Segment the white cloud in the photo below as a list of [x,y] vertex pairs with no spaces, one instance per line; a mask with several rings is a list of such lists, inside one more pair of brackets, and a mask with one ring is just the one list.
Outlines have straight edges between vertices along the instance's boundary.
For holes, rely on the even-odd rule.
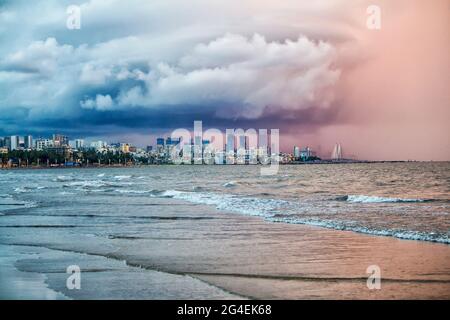
[[106,83],[107,79],[107,78],[111,76],[111,72],[112,71],[107,68],[100,66],[96,66],[92,63],[88,63],[82,67],[81,72],[80,79],[81,83],[89,85],[102,85]]
[[105,95],[97,94],[95,99],[87,99],[83,101],[80,102],[80,104],[83,108],[88,109],[97,109],[100,111],[104,111],[111,110],[114,106],[113,100],[112,99],[110,95]]
[[266,107],[280,107],[288,109],[301,109],[313,106],[329,106],[331,94],[326,94],[338,80],[340,72],[331,67],[335,57],[335,50],[331,45],[323,42],[315,43],[302,36],[295,41],[289,40],[282,42],[269,42],[262,36],[257,34],[250,38],[233,34],[228,34],[206,44],[199,44],[188,54],[181,57],[178,64],[171,66],[162,62],[152,69],[145,80],[148,93],[144,96],[134,88],[122,94],[118,105],[142,105],[146,106],[165,105],[181,105],[186,104],[210,106],[212,108],[220,108],[228,106],[240,107],[229,113],[218,113],[236,117],[254,118],[261,115]]
[[26,48],[9,55],[2,61],[2,65],[7,66],[7,68],[14,69],[25,72],[34,72],[49,76],[57,70],[58,64],[60,59],[65,59],[70,58],[70,56],[73,52],[73,47],[69,45],[64,45],[60,46],[57,42],[55,38],[48,38],[44,41],[36,41],[32,43]]

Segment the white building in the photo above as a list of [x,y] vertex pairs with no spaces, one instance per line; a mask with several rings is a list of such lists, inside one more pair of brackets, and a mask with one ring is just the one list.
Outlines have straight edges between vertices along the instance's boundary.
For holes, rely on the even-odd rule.
[[35,146],[36,150],[40,151],[43,150],[48,147],[52,147],[54,144],[53,145],[53,140],[49,139],[37,139],[35,142]]
[[294,148],[293,153],[295,158],[300,158],[300,148],[298,146],[294,146]]
[[[107,148],[107,143],[103,141],[93,141],[92,143],[91,141],[90,147],[96,150],[100,152]],[[84,142],[83,143],[84,145]]]
[[10,147],[11,145],[10,150],[18,150],[20,146],[20,140],[19,136],[12,136],[11,135],[10,140],[11,138]]

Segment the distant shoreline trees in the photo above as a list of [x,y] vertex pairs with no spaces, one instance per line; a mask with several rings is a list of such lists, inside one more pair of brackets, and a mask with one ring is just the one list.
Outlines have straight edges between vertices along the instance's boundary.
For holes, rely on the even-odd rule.
[[105,165],[117,165],[134,164],[136,161],[132,154],[120,152],[107,152],[103,153],[88,149],[90,150],[78,151],[74,151],[69,157],[53,151],[45,150],[14,150],[0,154],[1,163],[1,167],[5,167],[12,166],[16,167],[31,166],[39,166],[43,167],[48,166],[62,165],[83,166],[98,164]]

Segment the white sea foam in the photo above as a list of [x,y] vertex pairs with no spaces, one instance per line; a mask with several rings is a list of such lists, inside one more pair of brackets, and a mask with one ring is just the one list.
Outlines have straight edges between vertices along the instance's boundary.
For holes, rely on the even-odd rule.
[[382,236],[389,236],[401,239],[428,241],[450,244],[450,236],[440,233],[431,233],[407,230],[390,229],[382,230],[374,229],[345,222],[305,218],[299,218],[298,214],[287,216],[279,217],[281,213],[288,211],[297,210],[302,207],[301,204],[283,200],[254,198],[250,197],[240,197],[235,195],[211,193],[178,191],[179,190],[166,190],[168,191],[153,192],[153,195],[159,197],[168,197],[199,204],[212,205],[218,210],[262,217],[269,221],[276,222],[282,222],[294,224],[304,224],[328,228],[338,230],[343,230],[375,235]]
[[105,175],[105,173],[100,173],[102,174],[98,174],[97,177],[104,177]]
[[420,199],[413,199],[401,198],[385,197],[377,196],[357,195],[349,195],[345,197],[342,198],[348,202],[357,203],[391,203],[410,202],[423,202],[426,200]]
[[29,189],[25,187],[18,187],[14,189],[14,192],[19,193],[24,193],[29,192]]
[[75,193],[63,191],[61,192],[59,192],[59,194],[64,196],[65,195],[74,195]]
[[144,194],[151,193],[154,191],[152,190],[141,190],[123,189],[116,189],[113,191],[117,193],[128,194]]
[[281,222],[293,224],[302,224],[315,226],[338,230],[349,231],[380,236],[388,236],[408,240],[415,240],[426,241],[450,244],[450,238],[448,235],[407,230],[375,229],[359,226],[355,226],[345,225],[344,223],[335,221],[325,221],[310,219],[304,219],[283,217],[283,218],[274,217],[267,219],[274,222]]
[[223,183],[223,187],[234,187],[238,184],[237,183],[236,181],[231,181],[229,182],[228,182],[224,184]]
[[74,180],[74,177],[73,176],[69,176],[59,175],[58,177],[57,175],[56,181],[63,182],[70,181]]
[[19,193],[25,193],[32,192],[34,190],[42,190],[48,188],[44,186],[24,186],[22,187],[16,187],[14,190],[14,192]]
[[113,179],[119,180],[123,180],[131,178],[131,175],[118,175],[113,177],[115,178]]
[[64,185],[64,187],[72,187],[91,188],[95,188],[107,186],[108,184],[107,182],[100,180],[85,180],[83,181],[75,181]]
[[155,196],[166,197],[182,200],[194,203],[216,206],[215,207],[219,210],[250,215],[253,215],[265,217],[270,217],[277,213],[275,212],[280,209],[289,202],[283,200],[265,199],[242,197],[226,194],[219,194],[207,192],[191,192],[172,190],[168,190],[160,193],[154,193]]

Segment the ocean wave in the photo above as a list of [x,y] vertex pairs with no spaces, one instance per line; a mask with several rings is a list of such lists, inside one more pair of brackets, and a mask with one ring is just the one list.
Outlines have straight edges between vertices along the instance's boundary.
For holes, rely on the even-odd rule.
[[[16,200],[12,198],[7,198],[0,202],[0,211],[2,212],[12,210],[33,208],[38,206],[38,203],[31,201],[22,201]],[[8,200],[10,201],[5,201]]]
[[123,189],[115,189],[114,192],[124,194],[151,194],[155,191],[153,190],[141,190]]
[[24,186],[26,187],[18,187],[14,189],[14,192],[19,193],[26,193],[30,191],[31,189],[31,188]]
[[266,219],[273,222],[280,222],[294,224],[302,224],[314,226],[323,227],[330,229],[345,231],[350,231],[379,236],[385,236],[394,237],[400,239],[425,241],[450,244],[450,238],[448,234],[437,233],[433,232],[428,233],[426,232],[413,231],[409,230],[387,229],[374,229],[362,226],[346,225],[345,223],[334,221],[326,221],[310,219],[303,219],[284,217],[276,217]]
[[237,183],[236,181],[232,181],[228,182],[222,185],[224,187],[234,187],[238,184]]
[[343,201],[345,201],[353,203],[401,203],[422,202],[428,202],[432,200],[428,199],[413,199],[403,198],[385,197],[377,196],[357,195],[348,195],[340,197],[339,197],[334,200]]
[[13,196],[10,194],[0,194],[0,198],[10,198]]
[[64,195],[62,196],[69,195],[73,195],[76,193],[70,192],[62,191],[64,192],[59,192],[59,195]]
[[[103,188],[121,188],[126,187],[132,185],[132,183],[122,182],[117,181],[113,182],[102,180],[85,180],[81,181],[74,181],[63,185],[63,188],[75,188],[78,190],[90,189],[90,190],[94,189]],[[106,191],[108,190],[103,190]]]
[[76,187],[87,188],[96,188],[101,187],[108,186],[108,183],[104,181],[100,180],[85,180],[83,181],[76,181],[66,184],[63,185],[64,188]]
[[76,179],[72,176],[68,176],[60,175],[56,177],[57,178],[52,181],[61,182],[65,182],[74,180]]
[[20,187],[16,187],[14,190],[14,192],[19,193],[25,193],[32,192],[34,190],[40,190],[47,189],[47,187],[45,186],[24,186]]
[[271,217],[289,203],[283,200],[267,199],[242,197],[226,194],[219,194],[208,192],[192,192],[173,190],[167,190],[165,191],[153,191],[153,196],[160,197],[172,198],[180,200],[184,200],[189,202],[214,206],[218,210],[257,216],[267,217]]
[[129,179],[133,176],[130,175],[116,175],[118,176],[114,176],[114,179],[118,180],[122,180]]
[[[436,232],[423,232],[410,230],[390,229],[381,230],[374,228],[367,227],[344,221],[341,222],[308,218],[301,218],[297,215],[293,215],[285,214],[285,212],[300,209],[302,204],[284,200],[262,198],[244,197],[228,194],[221,194],[205,192],[192,192],[173,190],[167,190],[165,191],[153,191],[152,195],[156,197],[164,197],[182,200],[194,203],[214,206],[217,210],[255,216],[259,216],[270,222],[281,222],[293,224],[304,224],[338,230],[350,231],[381,236],[388,236],[403,239],[436,242],[450,244],[450,235]],[[382,198],[391,200],[394,198]],[[399,199],[402,200],[413,200],[411,199]]]

